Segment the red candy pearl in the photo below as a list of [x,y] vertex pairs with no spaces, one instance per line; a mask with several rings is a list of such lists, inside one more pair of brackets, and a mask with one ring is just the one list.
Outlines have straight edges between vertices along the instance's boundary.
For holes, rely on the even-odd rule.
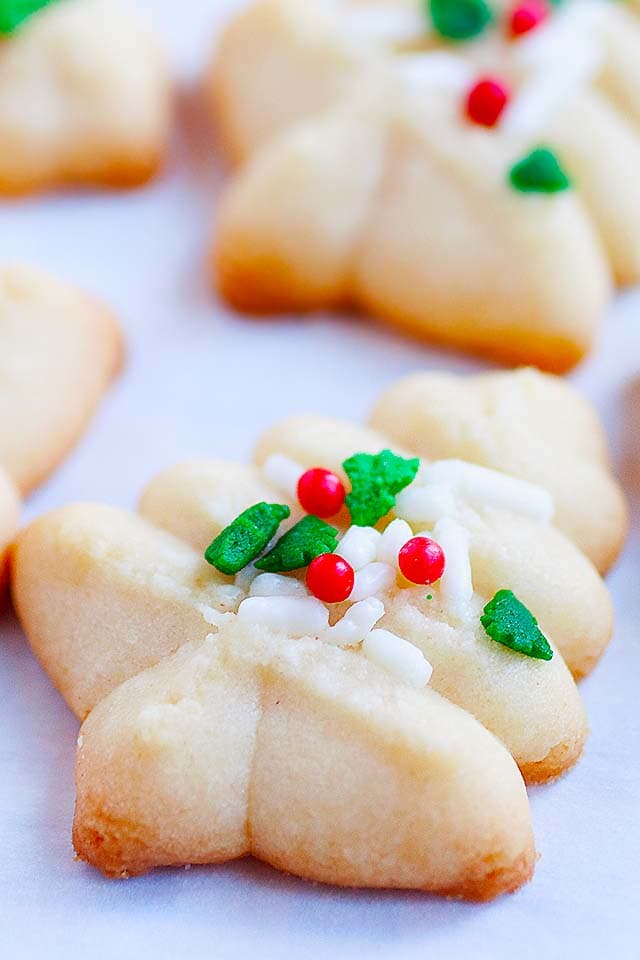
[[483,78],[476,83],[468,93],[466,104],[466,115],[474,123],[488,127],[494,127],[498,121],[509,100],[509,93],[505,84],[495,78]]
[[407,542],[401,549],[398,558],[398,563],[401,571],[405,578],[413,583],[426,585],[434,583],[441,578],[445,568],[445,555],[439,544],[427,537],[415,537]]
[[541,25],[547,18],[550,12],[547,0],[523,0],[512,9],[509,20],[509,30],[512,37],[520,36],[527,33]]
[[297,488],[298,499],[303,509],[308,513],[324,519],[333,516],[339,512],[345,500],[346,492],[344,486],[338,476],[324,468],[314,468],[305,472],[300,478]]
[[344,601],[349,597],[353,589],[355,577],[354,570],[348,562],[336,554],[324,554],[315,558],[308,567],[306,579],[307,586],[313,596],[326,603],[336,603]]

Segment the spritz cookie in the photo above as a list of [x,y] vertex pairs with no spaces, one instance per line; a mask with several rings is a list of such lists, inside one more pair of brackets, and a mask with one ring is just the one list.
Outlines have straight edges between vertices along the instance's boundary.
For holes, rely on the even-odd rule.
[[16,608],[35,653],[71,707],[84,722],[79,738],[74,842],[78,855],[112,877],[139,873],[160,865],[219,862],[249,853],[303,877],[346,885],[411,887],[481,900],[515,888],[530,877],[535,859],[521,774],[531,784],[555,778],[578,761],[588,728],[574,678],[590,670],[610,639],[612,623],[609,594],[590,560],[554,524],[554,494],[538,483],[459,459],[422,460],[374,430],[319,418],[298,418],[277,425],[260,439],[253,466],[203,460],[172,467],[153,480],[141,498],[138,514],[100,504],[71,504],[35,521],[21,534],[14,553],[13,592]]
[[212,264],[221,293],[239,309],[257,313],[356,306],[421,337],[513,362],[531,363],[556,372],[566,371],[591,350],[614,283],[640,280],[640,138],[637,127],[640,92],[640,24],[637,5],[598,0],[486,2],[478,0],[261,0],[239,14],[223,35],[207,82],[222,141],[239,166],[218,213]]
[[88,184],[130,186],[147,181],[156,171],[166,149],[171,113],[170,83],[167,65],[153,32],[126,6],[109,0],[0,0],[0,195],[12,195],[60,185]]

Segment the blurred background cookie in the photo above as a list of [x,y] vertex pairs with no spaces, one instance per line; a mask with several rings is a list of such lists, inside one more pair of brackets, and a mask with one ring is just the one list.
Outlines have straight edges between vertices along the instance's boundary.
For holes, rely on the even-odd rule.
[[17,528],[19,495],[26,495],[45,479],[71,449],[85,430],[103,393],[119,369],[122,356],[122,339],[116,320],[105,306],[72,287],[42,272],[24,266],[0,267],[0,553],[2,557]]
[[145,182],[156,172],[165,152],[171,118],[171,86],[167,63],[152,29],[141,21],[133,9],[110,0],[36,0],[27,4],[18,0],[4,0],[0,6],[0,195],[14,195],[59,185],[94,184],[129,186]]
[[212,257],[213,269],[223,296],[238,309],[259,313],[355,305],[415,335],[511,362],[527,362],[559,373],[571,368],[592,349],[614,283],[632,283],[640,279],[640,139],[636,124],[640,86],[640,24],[631,6],[605,2],[538,5],[496,4],[409,0],[330,3],[319,0],[261,0],[239,15],[224,33],[206,82],[210,102],[227,152],[240,166],[223,200]]

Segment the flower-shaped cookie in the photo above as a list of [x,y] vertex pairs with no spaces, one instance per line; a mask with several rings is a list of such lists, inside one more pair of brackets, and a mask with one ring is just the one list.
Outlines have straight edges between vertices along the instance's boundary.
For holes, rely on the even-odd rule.
[[124,186],[142,183],[154,174],[165,150],[170,116],[170,88],[167,67],[153,35],[130,11],[109,0],[0,0],[0,194],[14,195],[61,184],[91,183]]
[[122,351],[121,336],[115,320],[106,308],[75,289],[47,275],[26,267],[0,267],[0,581],[4,578],[5,552],[17,529],[20,493],[27,494],[49,474],[74,445],[87,426],[101,397],[120,365]]
[[158,865],[219,862],[249,853],[304,877],[350,885],[414,887],[478,899],[516,888],[531,875],[534,859],[525,793],[514,759],[529,782],[545,781],[565,771],[580,756],[586,732],[584,712],[569,669],[581,675],[594,664],[611,635],[611,609],[606,589],[588,558],[552,524],[553,496],[532,482],[458,460],[418,461],[373,430],[315,418],[301,418],[273,427],[258,444],[255,467],[209,460],[175,467],[156,478],[142,496],[139,515],[102,505],[72,505],[37,520],[20,536],[14,555],[13,590],[16,608],[35,652],[83,724],[79,739],[74,843],[79,856],[112,876],[139,873]]
[[561,372],[575,364],[592,346],[613,278],[622,284],[640,279],[640,138],[637,127],[640,80],[640,26],[634,5],[598,0],[536,5],[547,13],[526,31],[512,22],[522,4],[447,0],[261,0],[228,26],[208,80],[222,138],[234,158],[246,162],[232,181],[219,213],[213,259],[221,293],[241,309],[258,312],[355,305],[421,337]]

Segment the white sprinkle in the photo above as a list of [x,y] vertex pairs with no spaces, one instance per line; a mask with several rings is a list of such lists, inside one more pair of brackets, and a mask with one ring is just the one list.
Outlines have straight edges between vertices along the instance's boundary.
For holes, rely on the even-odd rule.
[[348,562],[356,572],[375,560],[378,545],[381,539],[381,534],[371,526],[362,527],[353,525],[347,531],[339,543],[336,553]]
[[355,572],[355,578],[354,587],[349,599],[355,602],[376,596],[389,590],[396,582],[396,570],[384,563],[374,562]]
[[82,748],[84,740],[82,734],[80,734],[77,739],[77,746],[78,748]]
[[434,477],[434,482],[426,486],[418,486],[413,484],[401,492],[397,497],[394,511],[397,516],[411,523],[420,523],[433,524],[442,517],[455,512],[455,502],[453,494],[449,486],[445,483],[436,483]]
[[415,88],[422,89],[445,89],[457,93],[461,93],[468,89],[474,77],[473,68],[463,58],[443,52],[426,53],[420,52],[412,54],[407,54],[396,61],[396,65],[406,83]]
[[293,460],[281,454],[273,454],[267,458],[262,468],[263,474],[269,483],[293,500],[297,500],[297,487],[299,479],[305,471],[303,467]]
[[253,564],[249,564],[235,575],[235,585],[245,593],[249,592],[252,583],[259,574],[259,572]]
[[226,612],[221,612],[210,606],[202,603],[197,604],[198,611],[202,614],[204,621],[209,625],[218,628],[222,626],[232,618],[233,614]]
[[377,554],[376,559],[381,562],[387,564],[392,567],[397,567],[399,550],[413,537],[413,531],[409,524],[403,519],[398,518],[392,521],[384,531],[378,544]]
[[392,6],[381,6],[376,8],[366,7],[340,10],[342,29],[354,35],[357,39],[361,38],[391,43],[406,42],[426,37],[430,32],[430,25],[421,12],[415,9]]
[[253,581],[250,588],[249,596],[254,597],[286,596],[293,597],[308,597],[308,592],[304,584],[295,578],[273,573],[266,572],[258,575]]
[[500,127],[505,134],[523,137],[533,137],[541,133],[548,120],[564,102],[596,77],[603,64],[606,43],[603,39],[604,4],[581,0],[579,4],[573,4],[558,12],[537,30],[517,41],[513,46],[517,60],[531,73],[530,78],[505,111]]
[[440,592],[444,605],[453,616],[464,618],[469,614],[473,591],[472,573],[469,552],[469,536],[467,530],[451,518],[442,518],[435,527],[433,536],[442,548],[445,556],[445,569],[440,582]]
[[527,68],[542,70],[557,66],[565,66],[572,70],[574,64],[581,64],[594,56],[594,47],[599,50],[602,58],[606,48],[603,42],[604,20],[607,15],[604,4],[599,0],[581,0],[566,7],[550,18],[539,28],[525,35],[515,43],[513,49],[519,62]]
[[324,632],[322,639],[334,645],[344,647],[356,646],[361,643],[379,620],[384,616],[385,610],[384,604],[376,598],[369,598],[354,604],[337,623]]
[[328,628],[329,613],[327,607],[320,601],[311,597],[252,597],[243,601],[238,610],[238,620],[244,623],[260,625],[270,630],[284,633],[291,637],[316,636]]
[[402,681],[418,688],[424,687],[429,683],[433,670],[431,665],[418,648],[404,639],[384,629],[377,629],[370,632],[365,639],[362,648],[363,652],[368,659],[382,667]]
[[559,79],[555,70],[541,76],[537,75],[523,85],[506,109],[500,122],[500,132],[508,136],[526,138],[538,135],[565,97],[566,93],[562,85],[557,86]]
[[595,51],[589,52],[585,51],[585,57],[579,62],[569,63],[565,66],[559,66],[534,75],[529,81],[524,84],[507,108],[500,123],[501,132],[509,136],[524,138],[531,138],[540,134],[548,122],[566,101],[577,92],[597,73],[602,58]]
[[463,497],[508,510],[543,521],[550,521],[554,513],[554,503],[551,494],[543,487],[510,475],[459,460],[452,459],[439,461],[432,464],[430,474],[434,484],[448,484]]

